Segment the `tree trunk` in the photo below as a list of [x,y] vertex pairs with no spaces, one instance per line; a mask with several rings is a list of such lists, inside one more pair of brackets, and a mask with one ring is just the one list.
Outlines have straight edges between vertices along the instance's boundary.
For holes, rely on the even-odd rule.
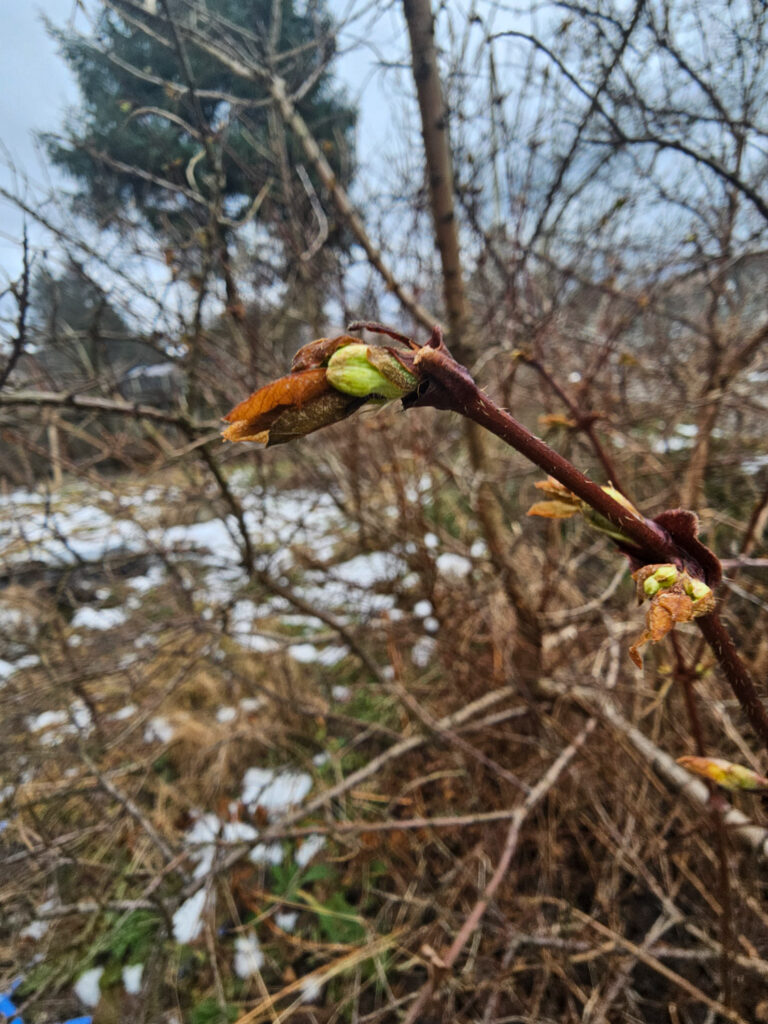
[[468,314],[453,196],[454,190],[452,157],[448,132],[447,114],[438,67],[434,33],[434,20],[429,0],[404,0],[403,6],[411,43],[413,73],[418,98],[429,185],[429,192],[437,245],[441,260],[444,296],[449,330],[449,346],[459,362],[468,363],[471,357],[466,335]]
[[[453,193],[453,164],[448,132],[447,112],[439,73],[430,0],[402,0],[411,44],[413,73],[419,104],[430,197],[437,246],[441,261],[444,294],[449,331],[449,346],[459,362],[467,364],[472,361],[472,346],[469,342],[469,318]],[[515,611],[517,621],[515,662],[522,685],[534,691],[542,672],[542,637],[540,621],[530,594],[525,589],[508,553],[509,539],[502,510],[493,492],[489,479],[491,466],[487,451],[487,434],[472,422],[465,425],[471,465],[480,479],[476,510],[484,531],[491,556],[508,600]]]

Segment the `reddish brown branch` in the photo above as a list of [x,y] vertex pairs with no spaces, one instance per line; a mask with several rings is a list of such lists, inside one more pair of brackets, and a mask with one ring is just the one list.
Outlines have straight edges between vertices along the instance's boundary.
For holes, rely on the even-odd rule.
[[527,365],[536,370],[565,405],[574,421],[574,429],[583,431],[589,439],[594,451],[606,474],[607,479],[615,489],[628,496],[628,491],[620,483],[617,471],[613,462],[601,441],[595,429],[595,420],[601,417],[594,413],[584,413],[542,363],[533,357],[524,354],[519,357]]
[[[443,342],[441,330],[436,326],[429,342],[414,356],[414,371],[422,378],[418,391],[403,401],[407,407],[422,405],[455,411],[489,430],[561,483],[614,525],[632,543],[625,548],[634,564],[672,563],[698,578],[705,579],[712,574],[713,565],[702,565],[701,558],[707,555],[719,572],[719,561],[692,536],[682,547],[683,536],[679,534],[674,538],[658,523],[632,513],[504,410],[495,405],[478,387],[467,370],[453,359]],[[768,749],[768,715],[748,670],[741,660],[732,639],[716,611],[696,620],[756,734]],[[688,515],[684,512],[668,513],[664,521],[669,524]]]

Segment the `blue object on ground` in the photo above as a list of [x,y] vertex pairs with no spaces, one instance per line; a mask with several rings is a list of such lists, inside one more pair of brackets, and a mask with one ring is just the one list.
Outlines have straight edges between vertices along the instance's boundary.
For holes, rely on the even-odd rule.
[[[10,991],[0,995],[0,1016],[9,1020],[9,1024],[25,1024],[20,1016],[13,1016],[17,1012],[17,1007],[11,999],[10,996],[21,981],[19,979],[12,984]],[[92,1016],[83,1016],[76,1018],[70,1018],[62,1024],[92,1024]]]

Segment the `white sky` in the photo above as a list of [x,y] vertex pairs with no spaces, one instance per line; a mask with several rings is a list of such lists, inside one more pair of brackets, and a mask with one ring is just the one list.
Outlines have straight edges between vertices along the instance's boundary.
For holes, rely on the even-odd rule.
[[[86,31],[87,23],[74,0],[44,0],[33,4],[21,0],[0,0],[0,23],[2,27],[0,57],[0,186],[23,194],[22,176],[28,178],[33,185],[56,181],[35,140],[35,133],[61,129],[67,107],[76,106],[80,97],[73,78],[44,27],[43,16],[57,26],[76,24]],[[375,71],[380,53],[400,56],[407,51],[407,35],[398,6],[388,12],[353,23],[341,43],[343,49],[355,48],[355,54],[342,55],[335,65],[335,74],[347,86],[351,101],[359,103],[358,149],[361,160],[375,166],[391,127],[391,110],[381,89],[382,76]],[[20,274],[23,219],[19,212],[0,196],[0,289]],[[343,0],[331,0],[329,5],[337,18],[344,18],[353,4]],[[30,237],[34,243],[36,231],[30,226]]]
[[[45,170],[33,136],[36,131],[54,130],[61,126],[65,107],[77,101],[77,89],[65,64],[57,55],[54,43],[47,34],[42,19],[43,12],[57,25],[66,24],[75,12],[75,0],[47,0],[43,3],[28,3],[23,0],[0,0],[0,23],[3,27],[0,45],[0,141],[3,151],[0,155],[0,186],[15,190],[18,181],[8,163],[35,181],[45,181]],[[16,276],[20,265],[19,242],[22,224],[20,215],[0,198],[0,288],[4,285],[9,274]]]

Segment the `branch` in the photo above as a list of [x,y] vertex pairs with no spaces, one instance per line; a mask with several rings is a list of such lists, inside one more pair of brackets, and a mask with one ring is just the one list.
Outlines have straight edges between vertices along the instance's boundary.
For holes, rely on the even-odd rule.
[[369,262],[379,274],[388,288],[417,322],[431,330],[436,318],[417,301],[415,297],[400,284],[384,261],[381,250],[376,247],[367,232],[361,218],[344,189],[340,186],[332,169],[307,125],[289,98],[285,81],[276,76],[271,79],[269,88],[279,114],[295,135],[318,176],[329,193],[340,215],[364,250]]
[[199,434],[218,429],[218,420],[195,421],[180,413],[166,412],[151,406],[100,397],[93,397],[72,393],[29,390],[24,390],[0,395],[0,406],[54,406],[124,415],[137,419],[147,419],[176,426],[188,433]]
[[[589,718],[575,739],[561,753],[514,813],[508,831],[504,849],[493,876],[457,934],[448,952],[440,964],[440,970],[450,970],[479,924],[489,904],[506,874],[517,846],[522,825],[530,813],[545,797],[556,784],[597,724],[597,718]],[[404,1024],[414,1024],[421,1019],[422,1011],[434,992],[438,977],[434,974],[424,986],[405,1019]]]
[[0,374],[0,390],[4,387],[24,349],[26,341],[27,316],[29,305],[30,279],[30,265],[27,230],[25,225],[23,240],[23,268],[21,282],[13,285],[11,289],[16,299],[18,307],[18,312],[16,324],[16,336],[13,341],[11,353],[5,366]]
[[[480,390],[467,370],[453,359],[444,344],[439,328],[435,328],[429,342],[416,353],[413,362],[414,370],[421,379],[418,391],[403,400],[407,407],[422,405],[455,411],[489,430],[565,486],[611,523],[632,542],[631,559],[641,565],[658,562],[675,564],[697,577],[705,580],[714,567],[719,572],[720,562],[692,536],[684,543],[680,534],[674,538],[657,523],[635,514],[616,501],[567,460],[494,403]],[[752,727],[768,748],[768,715],[750,675],[717,612],[713,611],[696,620]],[[704,554],[714,560],[715,566],[701,565]]]

